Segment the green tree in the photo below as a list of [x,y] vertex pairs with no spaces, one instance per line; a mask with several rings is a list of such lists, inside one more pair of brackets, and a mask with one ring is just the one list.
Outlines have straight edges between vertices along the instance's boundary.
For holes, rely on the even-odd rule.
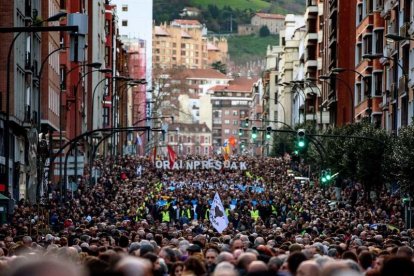
[[414,195],[414,126],[412,123],[411,125],[401,129],[398,136],[393,141],[392,148],[391,163],[394,165],[390,168],[391,170],[391,175],[400,182],[402,190],[407,193],[413,197]]
[[[322,137],[320,140],[326,151],[325,159],[326,167],[331,168],[333,172],[339,172],[343,177],[353,179],[361,182],[366,191],[376,190],[382,186],[384,182],[386,173],[385,166],[389,146],[391,138],[383,129],[377,128],[374,125],[365,123],[355,123],[340,128],[328,129],[323,133],[329,135],[342,136],[340,137]],[[362,138],[352,138],[352,136]]]
[[267,26],[265,25],[264,25],[260,28],[259,33],[260,37],[266,37],[270,35],[270,32]]
[[226,74],[227,72],[226,64],[225,64],[220,61],[218,61],[211,64],[212,69],[214,69],[221,72],[221,73]]

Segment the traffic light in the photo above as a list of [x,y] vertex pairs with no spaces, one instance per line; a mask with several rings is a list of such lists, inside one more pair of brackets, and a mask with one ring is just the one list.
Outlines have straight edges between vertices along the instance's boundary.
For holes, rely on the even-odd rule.
[[331,170],[329,169],[325,169],[327,170],[322,170],[321,173],[321,182],[322,184],[326,184],[330,182],[333,178],[332,173],[331,175]]
[[244,126],[247,127],[249,126],[249,119],[247,118],[245,118]]
[[243,129],[239,129],[239,133],[238,134],[239,136],[243,136]]
[[273,127],[269,126],[266,128],[266,140],[269,140],[271,138],[272,128]]
[[332,170],[329,169],[325,170],[325,177],[328,182],[332,179],[332,176],[331,171]]
[[304,129],[298,129],[297,132],[297,147],[300,149],[302,149],[306,147],[306,133]]
[[257,137],[257,130],[258,132],[257,127],[253,126],[255,127],[252,127],[252,139],[254,139],[254,141]]

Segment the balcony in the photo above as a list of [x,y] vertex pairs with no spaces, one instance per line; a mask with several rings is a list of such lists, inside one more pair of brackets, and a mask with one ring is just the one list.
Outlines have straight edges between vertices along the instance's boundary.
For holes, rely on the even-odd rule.
[[401,78],[400,76],[398,87],[398,91],[400,95],[404,93],[405,91],[406,93],[407,82],[407,78],[406,76],[402,76]]
[[318,34],[313,32],[310,32],[306,34],[305,38],[305,42],[304,46],[307,47],[309,46],[307,45],[316,45],[318,38]]
[[408,31],[410,27],[410,23],[408,22],[404,22],[402,26],[400,27],[399,31],[399,35],[403,37],[408,37],[409,35]]
[[315,5],[309,6],[307,6],[305,13],[304,18],[309,18],[311,16],[317,16],[318,12],[318,7],[315,2]]
[[391,13],[392,7],[391,0],[385,0],[385,2],[383,8],[381,12],[381,17],[385,19],[389,19],[391,17]]

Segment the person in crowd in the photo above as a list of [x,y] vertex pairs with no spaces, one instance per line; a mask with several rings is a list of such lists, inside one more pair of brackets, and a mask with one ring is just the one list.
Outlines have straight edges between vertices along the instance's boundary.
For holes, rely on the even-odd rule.
[[[360,183],[350,180],[342,180],[340,187],[322,186],[306,164],[289,156],[260,158],[234,155],[229,162],[245,162],[246,170],[231,169],[165,170],[156,168],[148,156],[115,156],[93,160],[98,172],[97,182],[89,183],[88,169],[79,178],[77,190],[70,191],[61,190],[57,183],[51,183],[46,196],[38,206],[22,199],[16,203],[15,209],[7,224],[0,225],[0,275],[69,275],[221,275],[368,275],[413,275],[413,262],[414,230],[406,228],[402,200],[399,194],[385,189],[376,191],[375,200],[371,200]],[[224,209],[217,213],[228,218],[229,224],[220,234],[210,222],[210,210],[216,192],[220,195]],[[222,160],[221,156],[181,156],[182,160]],[[304,176],[310,176],[308,180],[295,180],[295,175]]]

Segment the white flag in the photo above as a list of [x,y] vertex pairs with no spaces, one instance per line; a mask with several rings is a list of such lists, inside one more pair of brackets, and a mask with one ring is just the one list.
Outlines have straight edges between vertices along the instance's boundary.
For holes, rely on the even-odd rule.
[[222,203],[220,198],[217,192],[216,193],[210,210],[209,219],[214,228],[220,233],[222,233],[225,228],[227,228],[229,222]]

